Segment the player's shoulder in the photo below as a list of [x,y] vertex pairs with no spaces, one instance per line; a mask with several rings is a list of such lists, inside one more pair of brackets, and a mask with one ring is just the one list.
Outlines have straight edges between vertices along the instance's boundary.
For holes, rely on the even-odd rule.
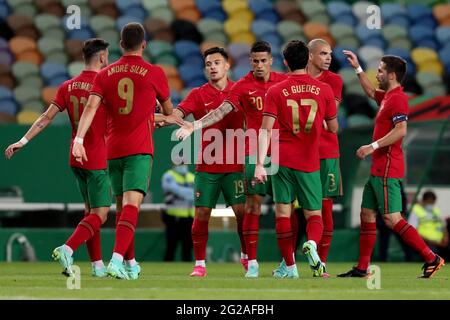
[[333,80],[342,80],[342,78],[340,74],[330,71],[331,70],[327,70],[323,72],[325,73],[327,78],[329,78]]
[[280,72],[276,71],[271,71],[271,77],[273,77],[273,81],[280,82],[288,78],[288,75],[285,73]]

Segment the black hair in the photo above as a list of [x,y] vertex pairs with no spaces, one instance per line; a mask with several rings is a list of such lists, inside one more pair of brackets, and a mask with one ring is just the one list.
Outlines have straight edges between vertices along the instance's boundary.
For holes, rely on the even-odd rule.
[[390,55],[386,55],[381,58],[381,61],[385,63],[387,72],[390,73],[394,72],[396,75],[397,82],[402,83],[404,79],[407,69],[407,62],[402,58],[398,56]]
[[110,44],[106,41],[102,39],[98,38],[91,38],[93,39],[89,39],[84,42],[82,52],[85,63],[89,63],[94,55],[99,52],[107,49],[109,45]]
[[218,53],[222,55],[227,62],[229,58],[228,54],[224,48],[220,47],[213,47],[204,51],[203,56],[206,59],[207,56],[213,54]]
[[436,201],[436,195],[433,191],[429,190],[425,191],[422,197],[422,200],[425,201],[429,200]]
[[127,51],[133,51],[137,50],[144,40],[145,38],[145,32],[144,27],[139,23],[133,22],[127,24],[122,28],[121,33],[121,39],[123,48]]
[[265,41],[256,41],[252,46],[250,50],[250,53],[261,52],[266,52],[269,54],[271,54],[271,47],[269,43]]
[[303,41],[297,40],[291,40],[287,45],[283,51],[283,56],[287,63],[290,70],[293,71],[306,68],[307,63],[309,58],[309,50],[307,46]]

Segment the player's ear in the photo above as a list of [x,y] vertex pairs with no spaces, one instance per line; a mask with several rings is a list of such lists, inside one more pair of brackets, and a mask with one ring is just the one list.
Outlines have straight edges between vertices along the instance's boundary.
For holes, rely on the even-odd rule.
[[141,45],[142,50],[144,50],[146,48],[147,44],[148,43],[144,40],[142,43],[142,47]]

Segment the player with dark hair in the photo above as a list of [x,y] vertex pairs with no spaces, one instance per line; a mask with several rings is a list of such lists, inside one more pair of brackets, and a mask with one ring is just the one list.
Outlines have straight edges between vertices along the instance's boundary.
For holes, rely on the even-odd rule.
[[[73,262],[72,254],[82,243],[86,243],[92,266],[92,275],[98,277],[106,277],[106,269],[103,263],[101,255],[100,226],[106,221],[111,201],[111,186],[107,170],[105,137],[106,131],[106,113],[102,104],[92,122],[91,130],[85,136],[85,147],[90,155],[90,160],[82,164],[76,161],[74,157],[70,155],[70,166],[77,180],[85,205],[85,216],[64,245],[56,248],[53,252],[53,258],[59,261],[64,268],[63,274],[69,276],[73,274],[71,266]],[[108,64],[108,43],[101,39],[90,39],[85,42],[82,50],[85,66],[81,74],[63,83],[58,90],[48,109],[38,118],[20,141],[6,148],[5,155],[9,159],[27,143],[46,128],[53,120],[57,113],[66,110],[70,119],[72,130],[71,148],[72,147],[79,120],[84,111],[94,79],[98,72]]]
[[355,154],[361,159],[365,159],[368,155],[372,155],[371,175],[364,188],[361,209],[360,255],[358,264],[349,271],[337,276],[342,277],[363,277],[367,276],[372,253],[376,239],[376,213],[380,212],[387,226],[402,237],[407,244],[420,254],[424,262],[422,278],[430,278],[439,270],[445,261],[431,250],[417,232],[401,215],[402,208],[401,185],[405,170],[402,146],[402,141],[407,132],[408,108],[408,98],[401,85],[407,70],[407,62],[400,57],[388,55],[381,58],[376,77],[379,84],[379,89],[375,88],[365,74],[359,64],[357,56],[351,51],[343,50],[349,62],[356,71],[362,87],[368,96],[376,101],[380,107],[376,117],[372,143],[360,147]]
[[279,129],[279,150],[272,149],[272,153],[279,152],[279,157],[272,159],[272,166],[277,165],[278,169],[272,177],[272,185],[276,214],[276,234],[279,247],[286,265],[286,272],[280,272],[276,269],[272,275],[276,278],[298,278],[298,273],[295,261],[293,242],[293,235],[291,223],[292,203],[296,197],[302,205],[304,213],[307,218],[307,232],[308,240],[303,244],[302,251],[307,257],[311,268],[320,276],[324,273],[324,268],[317,253],[317,245],[322,237],[323,228],[321,215],[322,199],[322,189],[320,175],[319,143],[324,119],[328,130],[335,133],[338,129],[337,112],[333,94],[330,86],[311,77],[306,71],[309,55],[308,47],[301,41],[296,40],[288,43],[283,52],[284,60],[291,74],[287,79],[275,85],[268,90],[266,97],[262,123],[258,141],[258,156],[254,174],[257,181],[265,183],[268,177],[264,164],[276,119],[278,121]]
[[[108,266],[107,271],[110,276],[123,279],[137,279],[140,272],[140,267],[134,258],[128,257],[126,269],[123,264],[125,254],[134,243],[134,235],[140,206],[149,186],[151,169],[153,158],[153,139],[154,115],[157,99],[162,107],[162,112],[166,115],[171,115],[173,108],[167,79],[162,69],[143,60],[142,53],[146,46],[144,27],[138,23],[128,23],[121,31],[120,45],[123,51],[123,56],[116,62],[99,72],[94,82],[85,111],[81,117],[72,153],[79,162],[88,161],[90,155],[86,152],[83,141],[99,106],[103,100],[108,117],[107,155],[112,187],[116,199],[118,218],[116,230],[116,239],[112,258]],[[167,122],[172,118],[168,117]]]

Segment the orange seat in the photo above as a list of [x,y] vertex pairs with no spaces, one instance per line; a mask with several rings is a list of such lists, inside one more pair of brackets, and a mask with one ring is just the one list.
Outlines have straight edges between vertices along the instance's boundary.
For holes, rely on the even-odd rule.
[[196,5],[194,0],[170,0],[170,5],[174,12],[174,13],[178,13],[184,10],[192,8],[196,8]]
[[9,44],[12,52],[16,57],[22,53],[26,52],[27,51],[37,50],[37,46],[36,41],[27,37],[17,36],[10,39]]
[[441,24],[441,22],[445,21],[450,18],[450,4],[448,3],[446,4],[436,4],[433,8],[432,10],[435,17],[437,21]]
[[16,34],[18,30],[28,27],[33,26],[33,19],[30,17],[22,15],[14,14],[13,14],[9,16],[8,15],[7,22],[10,27],[14,32],[14,34]]
[[8,87],[9,89],[13,90],[15,87],[15,82],[14,78],[11,74],[7,73],[5,74],[0,74],[0,86]]
[[55,98],[58,88],[56,87],[45,87],[42,91],[42,98],[46,105],[49,105],[54,98]]
[[279,14],[283,21],[284,20],[290,20],[298,22],[299,24],[303,24],[305,22],[305,18],[302,12],[297,5],[297,4],[298,3],[287,0],[276,1],[275,7]]
[[36,50],[30,50],[32,51],[27,51],[20,54],[16,57],[16,61],[21,61],[35,63],[33,64],[39,65],[42,63],[43,59],[39,52]]
[[184,86],[184,84],[182,80],[177,76],[178,77],[169,77],[168,80],[169,85],[170,89],[172,89],[178,92],[179,93],[183,90]]
[[165,73],[167,78],[172,77],[179,77],[177,69],[172,65],[160,65],[160,66],[163,70]]
[[320,38],[320,37],[328,34],[328,28],[324,25],[320,23],[316,22],[308,22],[304,24],[303,29],[304,33],[310,41],[311,40],[315,38]]
[[208,41],[203,41],[200,46],[200,49],[202,53],[203,53],[210,48],[215,47],[221,47],[225,48],[225,44],[220,42],[212,41],[210,41],[206,40]]
[[195,24],[199,21],[201,17],[201,13],[199,11],[196,7],[190,7],[192,8],[188,8],[181,11],[177,11],[175,15],[176,15],[177,19],[180,19],[189,21]]

